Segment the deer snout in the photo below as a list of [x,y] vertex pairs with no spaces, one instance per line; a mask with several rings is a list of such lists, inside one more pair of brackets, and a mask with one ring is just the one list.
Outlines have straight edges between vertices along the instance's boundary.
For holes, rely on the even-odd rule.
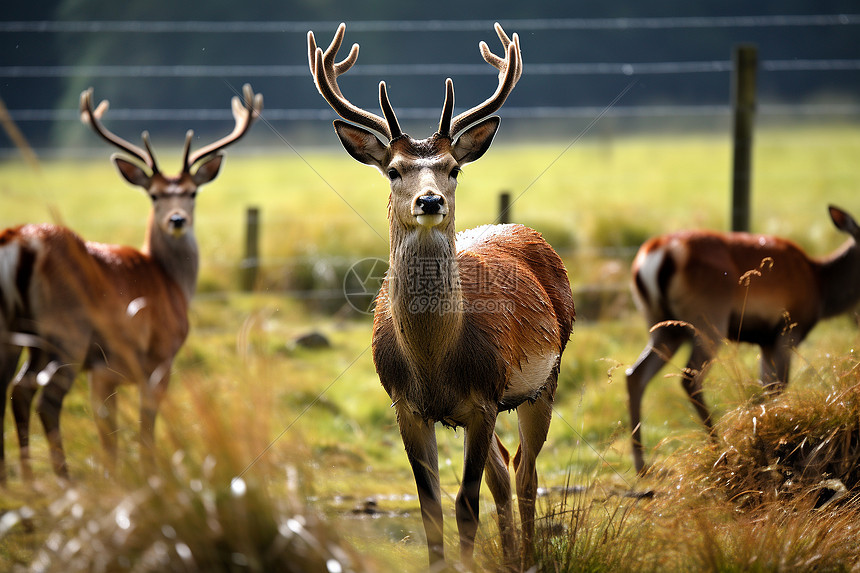
[[444,205],[444,198],[439,195],[425,195],[415,198],[415,209],[412,211],[418,210],[418,214],[423,214],[430,215],[440,213]]
[[167,221],[167,229],[169,233],[176,237],[182,236],[186,231],[189,225],[189,220],[188,216],[181,212],[175,212],[170,214]]
[[425,194],[415,198],[413,202],[412,213],[416,218],[419,224],[430,227],[440,224],[448,211],[444,197],[437,194]]

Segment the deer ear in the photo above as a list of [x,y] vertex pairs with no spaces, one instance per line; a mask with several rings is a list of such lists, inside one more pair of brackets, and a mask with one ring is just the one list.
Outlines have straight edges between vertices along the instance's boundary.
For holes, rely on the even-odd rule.
[[202,162],[193,175],[192,178],[197,187],[210,182],[216,178],[223,162],[224,155],[218,152]]
[[125,159],[117,154],[113,154],[111,159],[117,168],[120,174],[130,183],[148,190],[151,183],[151,176],[146,173],[140,166]]
[[860,227],[848,213],[832,205],[829,208],[830,215],[836,227],[841,231],[848,233],[856,238],[860,233]]
[[341,120],[334,120],[334,128],[342,144],[348,153],[359,162],[376,167],[381,170],[387,156],[388,146],[382,143],[372,132]]
[[478,159],[487,151],[491,144],[500,124],[500,118],[497,116],[491,116],[470,127],[459,135],[456,140],[452,145],[452,153],[454,157],[460,165],[472,162]]

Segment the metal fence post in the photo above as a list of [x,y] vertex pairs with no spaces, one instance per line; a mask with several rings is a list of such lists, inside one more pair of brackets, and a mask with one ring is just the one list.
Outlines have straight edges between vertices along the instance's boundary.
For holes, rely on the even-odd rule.
[[735,48],[733,56],[732,99],[734,118],[733,143],[731,231],[750,231],[750,194],[752,174],[752,145],[756,100],[757,49],[755,45],[740,45]]
[[240,287],[242,291],[248,292],[253,291],[256,284],[259,267],[259,208],[255,207],[249,207],[246,212],[246,229],[245,252],[240,267]]
[[501,191],[499,198],[499,214],[497,219],[497,223],[501,224],[505,224],[510,222],[510,193],[506,191]]

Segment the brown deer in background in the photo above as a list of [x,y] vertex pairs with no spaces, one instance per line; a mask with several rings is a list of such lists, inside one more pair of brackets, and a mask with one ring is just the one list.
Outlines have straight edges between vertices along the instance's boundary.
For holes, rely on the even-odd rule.
[[[140,392],[140,430],[141,456],[145,460],[151,457],[157,411],[168,386],[173,360],[188,334],[188,306],[196,288],[199,255],[193,228],[195,199],[199,188],[217,177],[224,156],[220,151],[245,135],[262,110],[262,97],[246,85],[242,99],[235,97],[231,103],[236,126],[231,134],[191,154],[192,131],[186,133],[182,171],[175,177],[160,172],[147,133],[143,132],[144,150],[105,129],[100,119],[109,106],[106,100],[93,109],[92,88],[81,94],[81,118],[100,136],[136,161],[115,154],[111,159],[125,180],[146,190],[152,202],[144,244],[141,249],[85,241],[68,228],[48,224],[24,225],[0,233],[0,387],[4,395],[13,376],[12,408],[16,420],[24,478],[32,478],[29,457],[29,425],[31,405],[38,388],[42,388],[36,408],[47,435],[53,469],[58,476],[69,478],[59,425],[63,399],[81,370],[90,373],[92,403],[102,444],[113,463],[117,451],[116,387],[123,383],[137,384]],[[15,378],[16,367],[23,349],[28,348],[28,359]],[[0,410],[0,430],[5,409]]]
[[485,60],[500,70],[498,90],[483,103],[452,118],[454,102],[453,82],[446,80],[446,96],[438,131],[427,139],[415,139],[402,132],[387,96],[385,82],[379,84],[382,118],[352,105],[342,94],[336,79],[351,68],[358,56],[357,43],[343,61],[334,63],[346,29],[342,23],[326,51],[317,47],[312,31],[308,35],[310,68],[318,90],[338,114],[352,124],[336,119],[334,129],[350,156],[376,168],[389,180],[390,269],[377,299],[373,331],[373,356],[381,383],[393,401],[402,440],[415,477],[431,564],[444,560],[442,513],[434,423],[465,428],[465,457],[462,483],[455,503],[462,561],[471,568],[478,522],[480,485],[485,469],[487,484],[495,499],[506,562],[520,559],[513,518],[508,452],[494,432],[498,412],[517,409],[520,443],[513,461],[523,533],[523,562],[531,561],[537,479],[535,460],[548,434],[561,357],[572,328],[574,309],[567,273],[559,257],[537,232],[520,225],[492,225],[454,235],[456,177],[464,165],[480,158],[489,147],[501,120],[491,114],[499,109],[519,79],[522,67],[518,35],[510,39],[497,23],[495,28],[507,54],[503,58],[492,54],[484,42],[479,45]]
[[627,372],[634,466],[641,475],[645,469],[641,429],[641,400],[648,382],[686,341],[694,346],[682,377],[682,384],[708,431],[713,432],[711,415],[702,397],[702,380],[723,339],[753,343],[761,346],[761,383],[771,392],[781,391],[787,383],[792,352],[819,321],[847,311],[860,301],[860,228],[849,214],[831,205],[829,212],[836,227],[851,238],[837,251],[824,258],[811,258],[792,242],[781,238],[744,233],[718,233],[706,231],[679,232],[653,238],[642,245],[632,265],[634,299],[651,327],[649,342],[635,363]]

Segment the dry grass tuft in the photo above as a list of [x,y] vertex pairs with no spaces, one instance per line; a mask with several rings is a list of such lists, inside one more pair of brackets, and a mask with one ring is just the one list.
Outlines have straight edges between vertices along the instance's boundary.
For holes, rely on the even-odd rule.
[[[38,519],[49,527],[45,540],[37,549],[26,571],[53,572],[79,571],[100,572],[225,572],[229,571],[340,572],[369,570],[368,559],[358,555],[335,531],[335,527],[307,504],[305,489],[309,480],[300,465],[291,460],[294,452],[303,448],[289,439],[277,444],[255,424],[244,424],[240,421],[254,419],[265,429],[268,425],[267,415],[257,399],[232,401],[212,391],[203,380],[186,376],[190,399],[180,407],[188,410],[183,414],[170,405],[164,418],[186,420],[186,424],[165,425],[171,447],[160,449],[157,470],[149,477],[140,474],[135,459],[120,467],[113,477],[88,479],[61,493]],[[274,445],[271,455],[259,455]]]
[[153,572],[230,571],[354,571],[363,569],[356,555],[341,545],[329,526],[303,507],[268,495],[263,488],[240,478],[225,482],[220,477],[215,462],[208,457],[201,468],[193,467],[181,452],[176,452],[170,465],[170,470],[127,493],[116,492],[106,495],[91,490],[71,489],[49,507],[55,525],[30,565],[29,571]]
[[536,556],[540,571],[559,572],[598,571],[860,571],[860,546],[856,541],[860,519],[860,368],[852,356],[833,360],[817,383],[798,386],[775,398],[762,397],[723,416],[718,425],[719,444],[698,440],[688,448],[676,451],[660,466],[655,466],[640,485],[649,487],[648,495],[608,494],[598,480],[583,493],[569,494],[549,509],[537,539]]
[[769,502],[810,498],[816,507],[851,499],[851,494],[860,491],[860,367],[852,363],[841,372],[831,369],[833,380],[819,386],[793,389],[771,400],[764,398],[758,403],[738,408],[728,413],[718,422],[717,433],[721,437],[719,447],[702,447],[690,461],[698,468],[685,473],[697,480],[706,491],[711,489],[741,507],[754,507]]
[[675,569],[671,552],[666,551],[665,540],[652,534],[658,517],[653,513],[641,511],[643,504],[647,505],[648,501],[616,497],[600,499],[584,492],[580,494],[566,494],[559,504],[552,506],[542,520],[536,536],[535,557],[539,571],[558,573],[582,571],[654,571]]

